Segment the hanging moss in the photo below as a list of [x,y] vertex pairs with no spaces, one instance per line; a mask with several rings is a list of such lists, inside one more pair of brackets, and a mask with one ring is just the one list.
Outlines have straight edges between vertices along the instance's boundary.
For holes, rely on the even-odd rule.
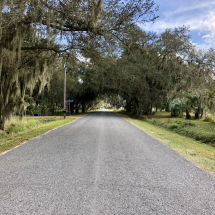
[[104,0],[98,0],[97,4],[96,5],[94,15],[95,13],[95,26],[99,20],[101,16],[103,1]]
[[[1,84],[1,88],[2,90],[0,94],[0,124],[5,122],[5,120],[10,118],[15,111],[20,113],[22,117],[24,111],[26,107],[26,103],[24,101],[24,96],[27,87],[32,92],[36,84],[40,85],[39,86],[39,93],[44,88],[47,83],[48,77],[50,76],[50,72],[47,69],[47,61],[51,56],[48,51],[46,54],[39,56],[37,54],[33,53],[30,54],[25,52],[21,52],[20,60],[17,58],[14,59],[13,63],[8,63],[10,62],[11,54],[13,52],[3,49],[2,56],[3,60],[2,71],[2,75],[0,80]],[[26,64],[27,65],[23,65],[23,59]],[[2,125],[0,129],[4,129]]]

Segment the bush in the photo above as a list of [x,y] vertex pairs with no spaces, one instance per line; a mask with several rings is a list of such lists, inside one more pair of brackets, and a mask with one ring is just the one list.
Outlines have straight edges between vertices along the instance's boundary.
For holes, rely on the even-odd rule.
[[204,121],[207,122],[214,122],[212,118],[213,117],[208,116],[206,117],[205,117]]
[[180,125],[176,123],[172,123],[169,127],[169,129],[176,129],[180,127]]
[[171,116],[176,117],[182,117],[183,115],[183,111],[184,111],[186,106],[186,102],[185,99],[176,98],[170,102],[169,107],[171,112]]
[[183,121],[179,120],[181,121],[175,121],[175,123],[176,123],[182,126],[182,127],[191,126],[196,126],[196,124],[190,121]]
[[7,131],[8,134],[14,133],[17,133],[23,131],[24,131],[25,127],[23,123],[18,124],[14,124],[12,123],[8,126]]
[[153,118],[152,117],[152,121],[155,125],[157,122],[157,120]]
[[185,127],[188,126],[196,126],[196,124],[190,121],[186,122],[183,122],[183,124]]

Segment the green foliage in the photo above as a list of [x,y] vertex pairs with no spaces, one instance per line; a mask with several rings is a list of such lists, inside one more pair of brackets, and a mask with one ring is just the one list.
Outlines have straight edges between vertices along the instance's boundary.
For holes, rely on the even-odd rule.
[[30,95],[25,95],[24,98],[24,100],[27,104],[26,112],[31,115],[33,115],[34,112],[36,108],[36,106],[35,108],[36,104],[33,97],[28,96]]
[[[159,35],[143,32],[135,26],[129,38],[123,42],[129,45],[125,46],[121,57],[117,62],[117,66],[108,71],[110,75],[112,71],[115,71],[114,76],[114,83],[113,80],[113,76],[107,84],[112,90],[116,91],[127,101],[126,109],[130,111],[134,115],[141,115],[143,110],[145,114],[152,114],[152,107],[159,106],[167,102],[167,97],[172,98],[171,93],[177,91],[184,90],[185,86],[192,86],[188,81],[190,81],[191,70],[193,70],[193,65],[190,67],[183,59],[191,57],[190,52],[193,48],[190,42],[190,36],[186,27],[171,29],[167,29],[166,31]],[[183,101],[184,104],[174,104],[175,116],[181,116],[184,109],[189,106]]]
[[[159,126],[163,127],[170,130],[182,135],[192,138],[203,143],[206,143],[211,145],[215,147],[215,125],[212,119],[210,117],[206,125],[204,121],[200,121],[180,120],[175,120],[168,118],[163,117],[161,118],[153,118],[155,119],[146,118],[146,121],[156,125]],[[157,116],[159,115],[155,115],[155,117]]]
[[51,63],[54,58],[49,52],[46,56],[39,56],[35,53],[31,53],[31,55],[22,51],[20,60],[15,58],[11,59],[12,52],[5,49],[4,48],[2,56],[4,60],[2,65],[2,69],[0,79],[0,129],[4,129],[4,124],[6,119],[10,119],[13,113],[17,111],[22,117],[24,112],[30,101],[31,108],[33,108],[33,103],[32,99],[26,97],[27,101],[25,101],[25,93],[28,88],[30,92],[32,92],[36,84],[38,87],[38,94],[47,83],[50,75],[48,67],[49,63]]
[[214,112],[215,106],[215,85],[212,85],[211,90],[207,90],[204,96],[205,96],[205,98],[204,102],[208,109]]
[[23,131],[24,129],[24,125],[23,124],[19,124],[19,126],[14,125],[16,124],[11,124],[7,129],[7,133],[9,134],[13,133],[17,133]]
[[[182,117],[184,111],[185,113],[186,111],[186,119],[190,119],[191,117],[190,112],[193,111],[195,112],[195,118],[197,119],[202,116],[203,112],[202,106],[201,97],[194,93],[190,94],[185,94],[184,97],[180,98],[176,98],[171,101],[169,105],[169,107],[171,111],[171,115],[174,117]],[[201,113],[201,116],[200,115]]]
[[175,122],[170,124],[168,128],[171,129],[180,129],[191,126],[196,126],[195,123],[194,123],[190,121],[184,121],[178,120],[180,121],[175,121]]
[[45,102],[43,100],[39,105],[39,107],[41,111],[40,110],[41,114],[41,115],[45,115],[45,111],[47,108],[47,106]]
[[171,129],[175,129],[179,128],[180,125],[176,123],[172,123],[169,127]]
[[204,120],[206,122],[214,122],[213,118],[210,116],[206,116]]
[[[64,71],[63,66],[66,58],[68,63],[67,74],[67,98],[75,101],[71,106],[72,110],[78,112],[81,107],[83,112],[104,96],[110,103],[118,108],[123,105],[132,115],[139,116],[143,114],[152,115],[152,107],[161,107],[167,103],[166,110],[170,109],[173,116],[182,116],[184,111],[190,119],[190,112],[194,110],[198,119],[202,112],[203,97],[206,106],[211,110],[213,109],[215,87],[210,91],[213,84],[215,53],[212,49],[206,52],[196,50],[190,41],[189,29],[185,27],[180,27],[173,29],[167,29],[159,35],[152,32],[147,33],[143,31],[136,25],[137,21],[144,23],[153,21],[157,18],[154,13],[158,10],[153,0],[141,0],[127,1],[123,4],[119,1],[90,0],[86,2],[75,0],[49,1],[37,0],[24,0],[17,4],[10,0],[10,4],[0,3],[0,54],[0,129],[4,129],[5,119],[10,118],[14,112],[19,112],[22,118],[26,106],[28,113],[32,113],[39,107],[43,115],[49,109],[54,115],[54,108],[63,106],[63,91]],[[24,97],[27,90],[34,99],[35,103],[29,98]],[[55,38],[63,38],[64,44]]]
[[[50,1],[38,0],[27,0],[17,1],[9,0],[0,2],[0,100],[0,129],[4,129],[5,120],[10,118],[14,111],[20,112],[21,118],[27,105],[24,100],[25,90],[29,88],[30,92],[34,91],[34,95],[39,94],[49,81],[50,74],[52,70],[50,63],[53,63],[53,58],[56,57],[56,53],[63,53],[59,58],[66,58],[77,59],[78,54],[95,61],[101,58],[101,47],[105,49],[103,56],[113,52],[109,49],[118,45],[116,39],[129,32],[130,28],[138,21],[144,23],[153,21],[157,18],[154,13],[157,9],[153,0],[148,0],[146,5],[146,0],[136,0],[123,4],[119,1],[90,0],[86,2],[75,0]],[[85,89],[84,95],[89,94],[89,90]],[[56,38],[65,39],[63,43]],[[82,107],[85,106],[82,98]]]
[[182,117],[183,113],[185,110],[187,105],[186,104],[186,99],[175,98],[175,99],[170,102],[169,106],[171,113],[172,116],[175,117]]

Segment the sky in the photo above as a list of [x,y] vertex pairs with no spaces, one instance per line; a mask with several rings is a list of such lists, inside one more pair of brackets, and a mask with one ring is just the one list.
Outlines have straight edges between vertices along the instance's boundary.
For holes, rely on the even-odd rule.
[[144,31],[151,31],[159,33],[163,33],[165,29],[169,28],[173,28],[183,26],[189,26],[190,28],[191,41],[193,42],[198,49],[202,49],[207,50],[211,48],[215,48],[215,0],[154,0],[159,6],[159,11],[156,12],[156,15],[159,17],[154,24],[139,25]]

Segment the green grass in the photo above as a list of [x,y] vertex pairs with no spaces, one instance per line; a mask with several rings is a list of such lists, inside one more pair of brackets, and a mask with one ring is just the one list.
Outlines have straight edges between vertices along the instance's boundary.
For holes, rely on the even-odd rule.
[[69,117],[67,117],[64,121],[63,117],[25,117],[27,118],[22,120],[24,121],[19,121],[16,117],[10,122],[6,122],[5,131],[5,132],[1,131],[0,134],[0,153],[1,153],[14,147],[21,144],[23,142],[31,139],[35,137],[43,134],[52,129],[60,126],[66,124],[75,120],[75,118]]
[[163,122],[171,125],[175,124],[188,129],[188,128],[196,132],[194,133],[202,132],[207,130],[208,134],[213,133],[215,124],[210,124],[202,121],[192,120],[188,121],[180,118],[178,119],[171,118],[165,113],[160,114],[155,118],[149,118],[145,120],[132,118],[127,115],[120,113],[116,113],[120,116],[124,118],[134,125],[147,133],[154,138],[159,140],[169,147],[176,151],[180,154],[200,167],[211,172],[211,173],[215,174],[215,149],[212,144],[208,144],[197,141],[182,134],[179,134],[173,131],[175,128],[171,129],[167,129],[163,126],[158,125]]
[[215,124],[213,120],[209,120],[209,122],[202,120],[187,120],[184,118],[172,118],[169,113],[162,112],[158,112],[152,117],[145,117],[146,121],[161,127],[171,130],[176,133],[192,138],[195,140],[202,142],[200,143],[205,143],[215,147]]

